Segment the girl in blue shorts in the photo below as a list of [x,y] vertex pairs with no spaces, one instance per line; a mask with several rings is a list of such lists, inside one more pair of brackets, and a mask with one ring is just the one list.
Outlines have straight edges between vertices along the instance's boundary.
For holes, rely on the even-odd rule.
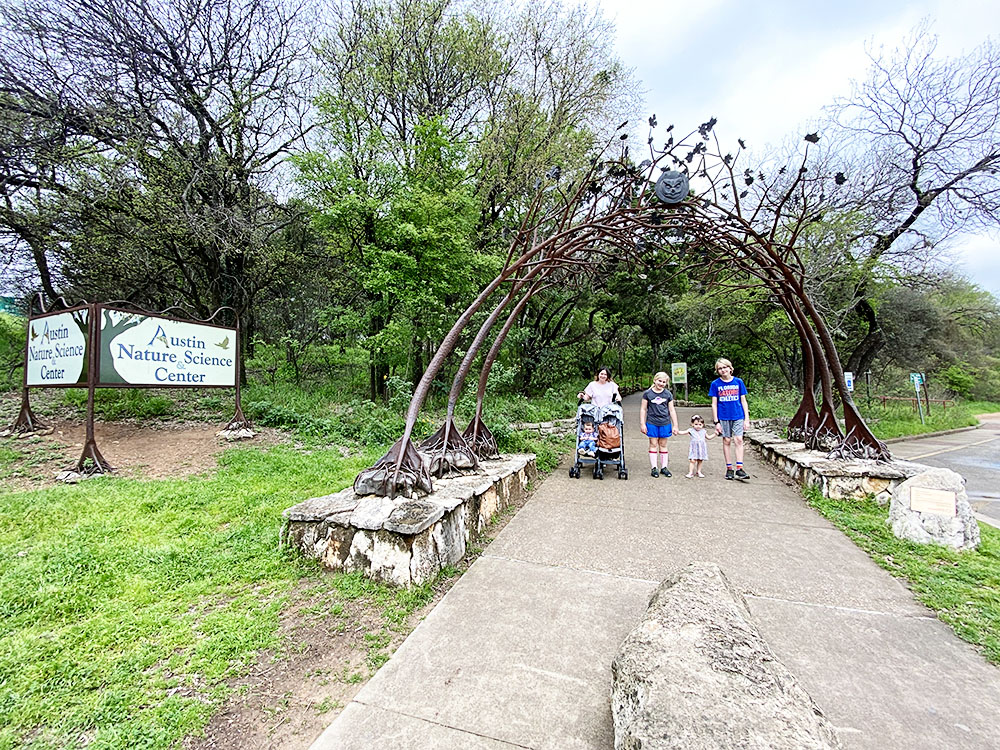
[[651,467],[651,476],[656,477],[661,476],[670,477],[671,473],[668,468],[668,447],[667,442],[672,433],[672,426],[677,420],[673,395],[667,388],[669,378],[665,372],[657,372],[654,376],[652,386],[643,393],[640,411],[641,432],[649,439],[649,455]]

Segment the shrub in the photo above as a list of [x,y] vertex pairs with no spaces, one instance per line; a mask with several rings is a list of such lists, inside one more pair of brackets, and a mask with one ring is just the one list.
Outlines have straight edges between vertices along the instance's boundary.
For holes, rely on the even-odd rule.
[[970,374],[960,365],[953,364],[940,373],[939,377],[943,380],[949,392],[955,396],[966,398],[970,395],[972,389],[975,384],[975,378]]

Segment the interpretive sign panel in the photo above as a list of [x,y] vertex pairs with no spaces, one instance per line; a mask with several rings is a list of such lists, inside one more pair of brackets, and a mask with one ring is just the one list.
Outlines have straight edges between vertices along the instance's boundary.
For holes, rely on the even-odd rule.
[[849,371],[845,371],[844,374],[846,385],[849,392],[854,392],[854,373]]
[[687,363],[672,363],[672,381],[676,384],[687,384]]
[[233,387],[237,377],[236,349],[237,333],[235,329],[104,308],[101,313],[99,386],[158,386]]
[[957,494],[953,491],[938,490],[926,488],[912,487],[910,491],[910,509],[917,512],[934,514],[949,517],[957,516]]
[[69,387],[87,384],[88,327],[88,310],[84,308],[45,316],[34,317],[29,322],[27,341],[26,372],[26,385],[30,387],[41,386],[52,386]]

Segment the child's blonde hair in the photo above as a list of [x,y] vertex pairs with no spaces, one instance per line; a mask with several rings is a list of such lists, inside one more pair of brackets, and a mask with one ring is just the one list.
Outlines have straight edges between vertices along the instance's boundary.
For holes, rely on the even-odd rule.
[[670,379],[666,372],[662,371],[655,373],[653,377],[653,381],[661,377],[665,380],[667,385],[670,385]]
[[718,358],[715,364],[715,370],[717,371],[720,366],[726,366],[733,370],[733,364],[727,359],[723,358]]

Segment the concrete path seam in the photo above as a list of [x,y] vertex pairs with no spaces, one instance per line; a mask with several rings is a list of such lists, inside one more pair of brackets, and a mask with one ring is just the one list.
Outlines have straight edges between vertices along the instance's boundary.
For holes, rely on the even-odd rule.
[[514,743],[481,733],[472,731],[429,719],[416,715],[390,708],[374,703],[369,703],[354,699],[353,703],[380,710],[409,718],[454,731],[500,743],[507,746],[524,750],[536,750],[533,747]]
[[744,593],[745,598],[797,605],[812,608],[834,610],[857,614],[877,615],[902,619],[927,620],[939,620],[933,615],[917,615],[860,608],[840,606],[795,600],[756,594]]
[[531,565],[540,568],[559,570],[569,570],[619,580],[630,581],[649,584],[654,586],[659,584],[660,581],[616,574],[595,570],[564,565],[558,565],[502,555],[483,553],[480,558],[485,558]]

